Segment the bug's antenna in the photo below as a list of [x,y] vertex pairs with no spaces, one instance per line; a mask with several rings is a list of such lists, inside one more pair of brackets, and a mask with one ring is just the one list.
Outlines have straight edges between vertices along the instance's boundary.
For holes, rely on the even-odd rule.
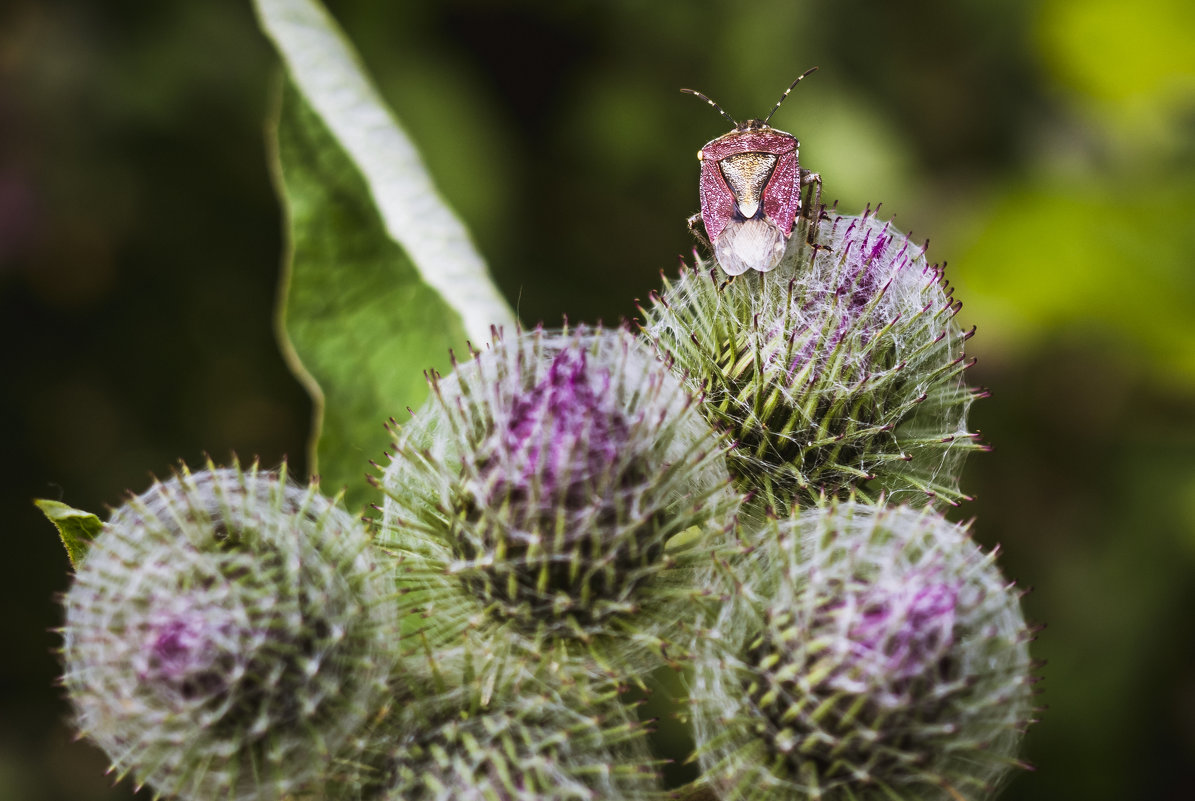
[[814,66],[796,78],[788,88],[786,89],[769,114],[763,121],[764,125],[767,125],[773,115],[780,107],[789,94],[797,85],[800,81],[818,69],[818,67]]
[[714,101],[704,94],[698,91],[686,88],[682,88],[680,92],[694,95],[703,100],[716,110],[736,128],[738,127],[738,123]]

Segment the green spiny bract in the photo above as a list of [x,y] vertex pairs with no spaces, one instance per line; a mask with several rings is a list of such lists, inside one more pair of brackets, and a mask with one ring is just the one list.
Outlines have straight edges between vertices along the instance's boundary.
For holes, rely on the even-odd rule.
[[656,652],[656,662],[677,630],[694,616],[694,599],[704,585],[690,571],[709,570],[709,546],[728,526],[738,498],[730,491],[724,443],[697,411],[696,402],[660,360],[625,330],[578,330],[574,332],[532,331],[496,341],[490,349],[461,364],[446,378],[433,378],[433,398],[397,432],[395,450],[380,482],[386,496],[378,540],[401,559],[403,575],[423,574],[428,583],[421,595],[441,618],[502,626],[501,641],[522,642],[530,654],[579,644],[602,663],[627,658],[642,667],[644,653]]
[[[349,759],[338,760],[326,773],[310,801],[426,801],[464,798],[540,801],[617,798],[658,800],[658,775],[646,741],[648,730],[620,700],[621,683],[589,674],[549,658],[528,660],[526,653],[502,647],[501,631],[466,628],[450,633],[440,624],[431,627],[436,644],[424,653],[428,665],[421,665],[412,651],[392,677],[390,697],[384,709],[359,734],[358,745]],[[426,631],[406,639],[411,643],[425,639]],[[429,620],[441,610],[427,607]]]
[[78,728],[106,751],[115,770],[153,788],[156,793],[184,799],[258,800],[283,798],[311,780],[349,743],[358,727],[379,708],[393,662],[397,627],[389,600],[394,588],[375,566],[364,526],[315,491],[286,482],[285,472],[210,468],[159,483],[115,511],[94,543],[65,598],[64,683],[76,711]]
[[464,714],[457,710],[397,730],[389,742],[385,789],[376,797],[381,801],[456,801],[464,799],[511,801],[591,801],[595,799],[654,799],[659,797],[658,778],[645,741],[646,729],[631,717],[612,691],[600,695],[573,685],[558,689],[542,684],[521,686],[519,693],[493,699],[489,706]]
[[898,502],[914,503],[930,499],[953,504],[966,497],[957,488],[964,455],[980,446],[966,428],[966,413],[976,393],[963,384],[965,333],[953,319],[958,310],[939,268],[927,264],[923,251],[870,212],[860,217],[831,216],[818,226],[815,249],[804,245],[802,231],[795,231],[789,256],[773,272],[744,274],[727,283],[713,262],[700,262],[665,287],[645,312],[645,332],[705,396],[703,409],[709,419],[737,440],[730,464],[745,489],[779,512],[815,501],[819,495],[869,497],[882,491]]
[[771,521],[750,540],[757,545],[731,566],[736,592],[700,649],[692,695],[700,761],[709,781],[724,801],[768,801],[795,798],[864,801],[953,801],[989,798],[1011,766],[1031,712],[1029,637],[1019,606],[1019,594],[1000,576],[992,554],[985,554],[962,528],[929,510],[844,503],[803,510],[798,517]]

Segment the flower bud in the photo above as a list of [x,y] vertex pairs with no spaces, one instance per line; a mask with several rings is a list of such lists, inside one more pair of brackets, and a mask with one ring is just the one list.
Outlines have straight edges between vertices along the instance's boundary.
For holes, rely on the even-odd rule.
[[161,794],[184,799],[279,799],[305,785],[336,755],[380,704],[393,659],[397,626],[387,597],[394,590],[375,566],[363,525],[310,489],[287,483],[284,473],[210,467],[196,474],[186,471],[132,499],[114,513],[93,544],[65,598],[64,682],[77,714],[79,729],[107,752],[114,769]]
[[1017,746],[1031,714],[1029,638],[1016,594],[964,529],[929,511],[845,503],[802,511],[797,518],[770,522],[757,539],[760,546],[740,560],[734,571],[738,592],[701,648],[693,691],[699,755],[706,777],[725,801],[799,798],[956,800],[989,798],[1015,761]]
[[859,217],[832,216],[817,227],[817,249],[800,248],[772,272],[743,274],[728,283],[712,263],[699,263],[664,288],[645,312],[645,332],[706,397],[702,407],[708,419],[738,440],[730,461],[743,489],[756,493],[777,512],[812,503],[820,496],[872,498],[883,492],[896,502],[957,501],[964,498],[957,485],[965,454],[980,447],[966,428],[966,413],[976,394],[963,384],[965,334],[954,320],[958,308],[939,268],[926,264],[923,247],[915,247],[889,224],[869,213]]
[[650,645],[656,649],[687,616],[696,585],[666,580],[672,569],[699,555],[708,564],[708,542],[728,526],[737,498],[729,489],[724,444],[695,409],[695,402],[667,367],[625,330],[580,330],[574,333],[530,332],[497,343],[433,384],[433,398],[396,435],[395,451],[380,483],[387,495],[379,540],[404,559],[404,570],[450,576],[438,607],[460,609],[463,595],[486,621],[511,627],[506,636],[589,642],[596,639],[619,651]]
[[386,789],[377,796],[382,801],[489,801],[573,801],[581,799],[658,799],[659,785],[645,741],[646,728],[631,718],[615,696],[594,697],[571,687],[561,693],[544,685],[529,687],[486,708],[463,714],[459,712],[405,727],[392,739]]

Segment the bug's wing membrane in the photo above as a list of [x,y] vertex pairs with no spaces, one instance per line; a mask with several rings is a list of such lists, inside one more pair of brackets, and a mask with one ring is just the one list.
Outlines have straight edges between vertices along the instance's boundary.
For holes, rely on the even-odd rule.
[[723,270],[730,275],[739,275],[751,269],[766,272],[777,267],[786,250],[787,237],[772,221],[759,217],[747,220],[735,220],[724,228],[721,235],[714,241],[715,257]]

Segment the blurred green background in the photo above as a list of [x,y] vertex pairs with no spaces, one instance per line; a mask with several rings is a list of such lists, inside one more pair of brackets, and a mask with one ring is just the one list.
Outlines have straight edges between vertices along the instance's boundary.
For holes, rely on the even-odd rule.
[[[328,3],[357,46],[525,322],[624,318],[692,246],[683,219],[697,208],[697,149],[727,125],[680,86],[700,88],[738,118],[764,114],[796,74],[820,64],[772,121],[802,139],[802,164],[822,172],[827,194],[849,213],[875,202],[949,266],[966,325],[978,324],[971,380],[994,390],[972,418],[996,450],[969,463],[965,486],[978,496],[956,515],[975,518],[978,538],[1002,546],[1005,573],[1035,590],[1024,601],[1030,619],[1048,624],[1034,651],[1042,659],[1044,719],[1028,736],[1027,754],[1039,770],[1017,776],[1004,799],[1195,798],[1195,117],[1195,5],[1188,0],[992,2],[937,0],[916,4],[776,2],[592,3],[346,0]],[[11,0],[0,11],[0,404],[4,435],[0,498],[6,549],[0,582],[0,801],[94,801],[132,797],[128,783],[112,788],[99,752],[71,739],[56,676],[56,595],[68,586],[68,562],[52,531],[28,501],[38,495],[99,512],[183,460],[289,456],[301,473],[311,405],[278,356],[270,320],[281,250],[280,221],[266,166],[263,125],[275,62],[245,0],[133,2],[129,0]]]

